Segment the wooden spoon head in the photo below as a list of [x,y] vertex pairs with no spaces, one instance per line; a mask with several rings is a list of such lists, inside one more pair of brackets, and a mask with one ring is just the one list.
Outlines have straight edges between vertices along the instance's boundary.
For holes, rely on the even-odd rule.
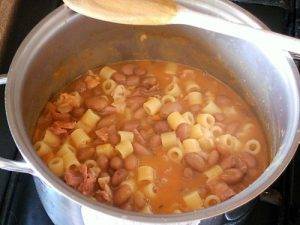
[[172,19],[177,13],[177,7],[176,3],[172,0],[63,0],[66,5],[71,9],[77,12],[86,16],[105,21],[124,24],[141,25],[156,25],[169,24]]

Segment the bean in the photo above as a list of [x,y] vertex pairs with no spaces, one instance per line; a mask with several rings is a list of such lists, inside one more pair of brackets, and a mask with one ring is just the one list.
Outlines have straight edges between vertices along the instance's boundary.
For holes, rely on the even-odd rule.
[[97,86],[92,89],[94,95],[99,96],[102,94],[102,89],[100,85]]
[[135,75],[131,75],[133,76],[129,76],[126,81],[126,85],[131,86],[138,86],[140,82],[140,77]]
[[160,113],[161,117],[165,118],[170,114],[173,112],[182,112],[182,107],[180,103],[178,102],[168,102],[162,106],[160,110]]
[[242,152],[240,155],[240,156],[244,163],[245,162],[247,166],[247,167],[253,169],[251,168],[256,168],[258,163],[257,164],[257,159],[251,154],[247,152]]
[[221,161],[220,165],[223,169],[224,170],[235,167],[236,166],[236,162],[237,162],[236,156],[230,155],[229,156],[225,158]]
[[155,85],[157,84],[157,80],[154,76],[150,76],[148,77],[144,77],[146,78],[142,79],[141,83],[143,87],[150,88]]
[[189,137],[191,130],[191,125],[186,123],[183,123],[179,125],[176,130],[176,134],[178,138],[182,141],[187,138]]
[[123,126],[123,130],[130,131],[132,131],[139,128],[140,125],[140,121],[136,120],[132,120],[125,122]]
[[83,182],[83,177],[81,173],[80,173],[75,166],[71,166],[70,168],[66,170],[64,178],[67,184],[73,187],[77,187],[79,185]]
[[201,108],[201,105],[199,104],[195,104],[197,105],[193,105],[190,107],[190,111],[195,114],[200,112]]
[[235,184],[239,182],[240,182],[243,177],[243,174],[239,169],[233,168],[225,170],[224,170],[222,174],[220,175],[220,179],[221,179],[228,184]]
[[127,98],[126,102],[127,102],[129,106],[133,104],[138,104],[140,107],[146,100],[146,98],[141,96],[135,96]]
[[115,123],[116,121],[116,115],[112,114],[114,115],[108,115],[102,118],[101,119],[98,123],[97,126],[97,128],[107,127]]
[[87,147],[89,148],[83,148],[78,150],[76,154],[77,158],[80,162],[82,162],[89,159],[93,156],[95,152],[95,148],[91,147]]
[[80,108],[74,108],[71,112],[72,116],[77,117],[75,118],[79,118],[85,113],[86,109],[82,107],[78,107]]
[[221,122],[224,121],[225,117],[226,116],[222,113],[215,113],[214,116],[217,122]]
[[144,146],[137,142],[133,142],[133,147],[135,154],[143,156],[146,155],[151,155],[151,152],[145,147]]
[[134,135],[134,139],[138,142],[143,145],[146,145],[146,141],[141,133],[136,129],[133,130]]
[[74,91],[76,91],[80,93],[84,92],[85,90],[86,92],[87,87],[84,81],[80,80],[80,81],[75,82],[72,87],[73,87]]
[[212,150],[208,156],[208,160],[207,161],[209,166],[212,166],[218,163],[220,156],[218,151],[216,150]]
[[113,201],[115,205],[119,206],[126,202],[131,196],[132,195],[132,191],[130,187],[127,185],[122,185],[114,192]]
[[225,182],[213,180],[207,184],[213,194],[217,195],[222,201],[224,201],[235,195],[235,193]]
[[110,106],[106,106],[102,111],[101,109],[100,115],[103,116],[110,115],[116,113],[117,111],[116,107],[112,106],[108,105]]
[[145,197],[142,193],[138,191],[138,193],[137,191],[134,195],[133,201],[134,199],[134,206],[136,210],[140,210],[140,209],[144,208],[145,204],[146,206],[146,201]]
[[189,178],[193,178],[194,174],[194,172],[191,168],[187,167],[186,167],[183,172],[183,176],[186,178],[191,179]]
[[137,168],[138,164],[138,160],[136,156],[132,154],[130,155],[124,159],[124,165],[125,169],[129,170],[133,170]]
[[136,65],[131,64],[127,64],[123,66],[121,70],[125,75],[132,75],[134,72],[135,67],[136,69]]
[[109,160],[107,156],[103,154],[101,154],[98,156],[97,163],[101,169],[103,172],[103,170],[107,170],[109,164]]
[[133,211],[133,208],[131,198],[130,199],[119,207],[122,209],[128,211]]
[[128,174],[127,170],[121,168],[121,169],[116,170],[112,177],[112,178],[111,182],[113,186],[117,186],[127,178]]
[[123,161],[120,157],[117,156],[113,157],[110,161],[110,167],[113,169],[117,170],[123,167]]
[[135,111],[135,112],[133,117],[138,120],[140,120],[144,117],[145,117],[146,114],[144,108],[142,107],[138,109]]
[[208,193],[208,189],[204,186],[200,186],[198,189],[198,192],[201,198],[205,198],[206,197]]
[[162,145],[161,139],[160,135],[155,134],[155,135],[152,136],[149,141],[149,146],[153,149],[158,147]]
[[162,121],[158,121],[155,123],[153,128],[155,132],[159,134],[169,131],[169,126],[167,122],[168,121],[163,120]]
[[93,96],[95,97],[90,97],[86,99],[85,100],[85,104],[87,107],[88,108],[98,111],[100,111],[105,108],[108,104],[107,100],[103,98],[98,96]]
[[188,165],[193,169],[199,172],[205,171],[204,170],[206,166],[205,167],[205,162],[204,160],[199,154],[195,153],[191,152],[193,153],[189,153],[185,154],[184,159],[187,164]]
[[218,95],[216,98],[216,103],[221,106],[226,106],[231,105],[231,101],[230,98],[224,95]]
[[137,76],[142,76],[147,74],[147,70],[143,68],[139,67],[136,67],[134,70],[134,74],[139,75]]
[[125,84],[126,80],[126,79],[125,75],[124,75],[120,73],[114,73],[111,78],[115,81],[120,84]]

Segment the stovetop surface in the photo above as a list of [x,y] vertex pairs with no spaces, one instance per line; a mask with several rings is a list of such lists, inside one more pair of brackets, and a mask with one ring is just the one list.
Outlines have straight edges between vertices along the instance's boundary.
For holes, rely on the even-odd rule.
[[[300,224],[300,193],[297,191],[300,187],[300,153],[298,153],[281,177],[269,188],[267,193],[256,200],[255,206],[251,212],[238,219],[223,221],[227,225],[235,225],[239,224],[250,225],[296,225]],[[5,172],[0,170],[0,225],[51,225],[53,224],[47,215],[41,204],[34,186],[32,177],[30,175]],[[260,19],[274,31],[299,37],[300,33],[300,0],[235,0],[239,5],[248,10]],[[0,73],[5,73],[8,69],[13,56],[22,41],[30,30],[45,16],[61,4],[61,0],[27,0],[23,1],[19,1],[18,8],[15,13],[9,37],[7,41],[4,58],[3,62],[0,63]],[[1,156],[12,159],[20,157],[11,137],[5,117],[4,102],[4,86],[0,87],[0,146]]]

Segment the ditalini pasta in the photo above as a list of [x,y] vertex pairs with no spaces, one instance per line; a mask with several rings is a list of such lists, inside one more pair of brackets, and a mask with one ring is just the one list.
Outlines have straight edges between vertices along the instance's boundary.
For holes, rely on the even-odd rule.
[[241,98],[228,87],[216,80],[206,72],[173,62],[153,61],[131,61],[107,65],[95,70],[90,70],[57,93],[49,101],[40,115],[33,133],[33,148],[52,173],[67,184],[90,199],[126,210],[150,214],[183,213],[210,207],[230,198],[251,184],[269,164],[267,141],[261,126],[249,107]]

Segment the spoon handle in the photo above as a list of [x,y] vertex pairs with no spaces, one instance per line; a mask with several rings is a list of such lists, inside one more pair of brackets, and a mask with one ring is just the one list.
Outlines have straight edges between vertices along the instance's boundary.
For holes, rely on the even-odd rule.
[[254,28],[241,24],[231,22],[218,18],[208,15],[199,13],[186,8],[181,7],[177,14],[170,23],[175,24],[183,24],[205,29],[211,31],[231,36],[249,41],[256,43],[260,45],[269,45],[294,53],[296,59],[298,54],[300,57],[300,39],[298,39],[287,36],[267,30],[260,29]]

